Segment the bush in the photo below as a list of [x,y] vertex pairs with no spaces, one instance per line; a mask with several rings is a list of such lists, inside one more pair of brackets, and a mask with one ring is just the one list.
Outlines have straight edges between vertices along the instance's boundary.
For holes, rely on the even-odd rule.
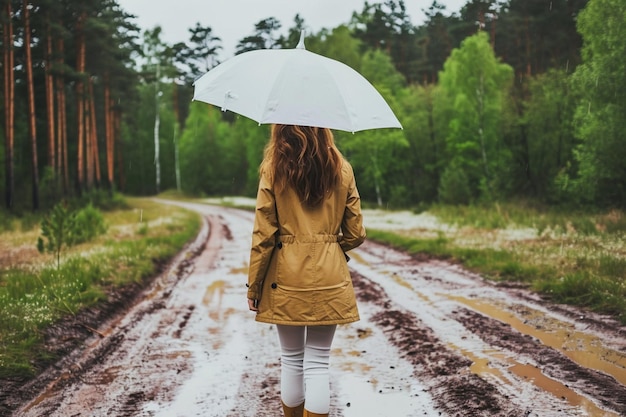
[[60,266],[60,255],[63,247],[70,246],[89,241],[100,235],[105,233],[107,229],[102,215],[99,210],[95,208],[90,204],[76,212],[69,210],[65,203],[59,203],[52,210],[49,216],[46,216],[41,223],[41,228],[42,236],[38,238],[37,247],[40,253],[50,252],[55,254],[57,261],[57,266]]
[[104,234],[107,230],[102,213],[90,203],[84,208],[75,213],[72,233],[73,237],[72,243],[77,244],[89,241],[100,235]]
[[49,252],[54,253],[57,260],[57,269],[60,265],[60,254],[64,246],[68,246],[72,244],[73,238],[72,233],[74,229],[74,214],[67,209],[66,204],[60,203],[55,205],[50,214],[44,218],[41,224],[41,228],[42,236],[38,238],[37,247],[40,253]]

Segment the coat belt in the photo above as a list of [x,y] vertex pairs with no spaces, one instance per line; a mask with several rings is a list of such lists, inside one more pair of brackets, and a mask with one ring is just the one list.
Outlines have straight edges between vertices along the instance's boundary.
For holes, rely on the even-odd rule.
[[279,242],[290,243],[298,242],[301,243],[311,243],[324,242],[335,243],[339,241],[339,235],[319,234],[314,235],[279,235]]

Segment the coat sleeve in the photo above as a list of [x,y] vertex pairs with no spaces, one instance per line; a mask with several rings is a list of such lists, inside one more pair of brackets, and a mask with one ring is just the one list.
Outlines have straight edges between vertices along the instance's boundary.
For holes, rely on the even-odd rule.
[[262,286],[276,242],[276,235],[278,231],[278,224],[275,200],[272,183],[266,174],[262,172],[257,195],[254,226],[252,236],[252,242],[249,267],[247,298],[256,300],[260,299]]
[[366,237],[366,232],[363,224],[363,220],[361,211],[360,196],[357,189],[354,174],[352,168],[348,164],[349,170],[349,183],[345,209],[341,226],[342,234],[339,243],[343,251],[346,252],[357,247],[363,243]]

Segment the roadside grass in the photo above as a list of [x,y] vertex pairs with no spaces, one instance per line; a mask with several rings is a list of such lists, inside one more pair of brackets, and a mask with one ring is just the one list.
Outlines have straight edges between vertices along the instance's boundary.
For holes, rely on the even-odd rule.
[[605,213],[566,212],[521,204],[494,204],[475,206],[434,206],[428,209],[428,214],[434,215],[441,223],[456,226],[439,232],[436,238],[422,230],[385,231],[368,229],[368,238],[389,244],[412,253],[425,253],[435,257],[462,263],[465,267],[490,279],[501,281],[518,281],[558,302],[581,306],[597,312],[612,315],[626,325],[626,216],[622,212],[615,210]]
[[92,241],[65,249],[61,256],[61,263],[58,268],[52,255],[39,253],[35,248],[37,238],[40,232],[37,224],[32,228],[18,233],[14,231],[22,227],[13,225],[0,234],[0,253],[10,253],[0,258],[0,378],[33,376],[37,371],[36,364],[50,359],[43,348],[43,332],[46,327],[69,315],[74,315],[79,311],[106,299],[110,290],[134,283],[138,283],[154,274],[162,264],[170,259],[196,234],[199,227],[199,218],[197,214],[172,206],[160,205],[146,199],[126,198],[127,208],[118,208],[103,213],[108,229],[107,233]]

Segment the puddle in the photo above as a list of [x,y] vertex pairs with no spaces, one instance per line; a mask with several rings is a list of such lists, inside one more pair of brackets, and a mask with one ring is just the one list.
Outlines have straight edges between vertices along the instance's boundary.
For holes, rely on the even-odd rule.
[[164,353],[154,354],[149,356],[149,361],[158,362],[162,361],[163,359],[172,360],[183,358],[187,359],[191,357],[193,353],[188,350],[180,350],[178,351],[172,351]]
[[511,381],[507,378],[504,375],[499,369],[489,366],[493,359],[497,359],[502,362],[507,360],[504,355],[497,351],[488,351],[482,352],[488,356],[486,357],[480,357],[472,352],[458,347],[452,344],[448,344],[451,348],[460,352],[465,357],[469,359],[473,362],[470,366],[469,371],[484,378],[495,378],[500,381],[509,385],[512,385]]
[[222,280],[218,280],[210,284],[207,288],[203,297],[202,302],[204,305],[208,306],[213,303],[217,297],[217,307],[221,306],[221,304],[226,286],[226,282]]
[[233,275],[240,274],[247,275],[249,271],[249,268],[246,264],[246,266],[239,268],[231,268],[230,270],[230,274]]
[[64,372],[55,380],[51,382],[39,396],[29,403],[27,407],[22,410],[24,413],[29,411],[43,402],[49,399],[54,399],[58,395],[59,391],[57,387],[57,384],[62,381],[71,377],[70,372]]
[[578,394],[561,383],[541,373],[540,370],[532,366],[517,363],[509,368],[510,371],[521,377],[530,381],[539,388],[552,394],[557,397],[567,401],[571,405],[578,407],[585,411],[587,417],[619,417],[618,414],[601,409],[594,403],[585,397]]
[[612,376],[622,384],[626,385],[626,354],[604,347],[601,340],[595,336],[574,330],[571,325],[553,319],[547,320],[541,312],[524,307],[526,311],[533,314],[537,318],[540,314],[544,318],[542,327],[538,328],[517,317],[514,313],[502,309],[487,301],[444,294],[448,298],[457,301],[481,313],[505,323],[522,333],[540,340],[542,344],[550,347],[562,353],[573,361],[582,366],[599,371]]
[[207,288],[203,297],[202,302],[204,305],[208,307],[208,316],[216,322],[223,322],[224,318],[224,312],[222,308],[222,303],[226,286],[226,282],[222,280],[217,280],[210,284]]
[[423,389],[420,385],[414,387],[408,382],[398,385],[380,384],[373,379],[368,380],[357,374],[348,373],[342,376],[339,382],[341,395],[341,410],[344,417],[368,416],[411,415],[420,409],[424,408],[424,415],[433,415],[425,413],[428,407],[421,403],[426,402],[426,398],[420,398],[418,394],[423,394]]
[[514,384],[498,369],[489,365],[492,361],[496,360],[505,364],[508,370],[519,377],[532,383],[540,389],[556,397],[566,401],[571,405],[585,411],[585,415],[589,417],[620,417],[615,413],[601,409],[597,405],[587,398],[578,394],[563,384],[545,375],[537,368],[531,365],[519,363],[513,359],[508,357],[497,351],[484,351],[485,357],[479,357],[478,355],[450,344],[451,348],[457,350],[464,356],[473,361],[469,371],[485,378],[494,378],[513,387]]

